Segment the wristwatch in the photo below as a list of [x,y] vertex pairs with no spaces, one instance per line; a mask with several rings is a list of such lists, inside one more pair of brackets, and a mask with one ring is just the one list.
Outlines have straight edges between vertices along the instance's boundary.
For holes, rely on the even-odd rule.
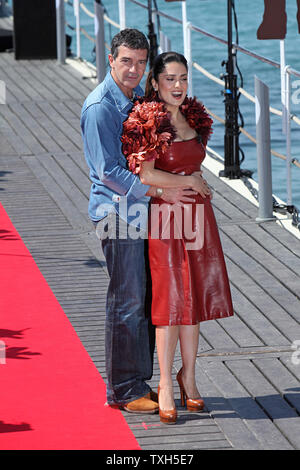
[[161,197],[163,193],[163,189],[161,188],[156,188],[156,197],[160,198]]

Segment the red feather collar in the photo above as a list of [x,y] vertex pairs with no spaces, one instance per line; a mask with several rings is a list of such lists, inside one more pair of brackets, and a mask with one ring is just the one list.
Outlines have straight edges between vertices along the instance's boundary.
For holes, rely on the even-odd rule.
[[[168,148],[176,137],[176,131],[170,120],[170,114],[166,109],[164,103],[155,96],[148,99],[138,98],[133,107],[127,119],[123,124],[123,134],[121,138],[123,145],[122,150],[128,161],[130,170],[137,174],[140,170],[140,165],[142,161],[150,161],[155,159],[166,152]],[[202,104],[194,98],[186,98],[180,108],[181,112],[185,117],[191,128],[195,129],[205,147],[212,132],[212,121]]]

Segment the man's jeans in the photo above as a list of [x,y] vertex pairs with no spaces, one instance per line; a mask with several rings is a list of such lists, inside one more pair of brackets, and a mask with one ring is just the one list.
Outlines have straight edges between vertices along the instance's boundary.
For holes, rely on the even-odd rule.
[[[141,238],[135,239],[128,238],[122,239],[118,236],[119,228],[117,223],[117,238],[107,236],[107,225],[103,219],[97,226],[97,234],[102,240],[102,248],[107,264],[110,280],[107,294],[105,344],[107,383],[107,403],[112,404],[123,404],[144,396],[150,391],[150,387],[144,381],[151,379],[153,367],[154,329],[151,324],[149,292],[150,286],[147,282],[146,271],[148,267],[147,260],[147,241]],[[118,220],[118,216],[114,214],[113,216]],[[99,231],[99,224],[103,225]],[[124,222],[120,225],[124,226]]]

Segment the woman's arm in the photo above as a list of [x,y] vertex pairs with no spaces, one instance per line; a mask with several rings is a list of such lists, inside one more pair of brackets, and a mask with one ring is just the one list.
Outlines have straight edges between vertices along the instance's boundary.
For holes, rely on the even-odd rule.
[[185,175],[175,174],[154,168],[155,161],[149,161],[151,162],[144,161],[141,165],[139,176],[142,183],[146,185],[159,187],[166,188],[182,188],[191,189],[197,192],[203,197],[210,196],[211,192],[209,187],[206,182],[201,175],[194,174],[192,175]]

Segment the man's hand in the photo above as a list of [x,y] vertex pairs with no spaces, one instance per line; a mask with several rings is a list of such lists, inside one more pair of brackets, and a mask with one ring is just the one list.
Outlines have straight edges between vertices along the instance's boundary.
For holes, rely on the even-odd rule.
[[197,192],[190,189],[174,188],[164,188],[161,197],[161,199],[168,203],[174,203],[187,202],[192,203],[190,202],[195,202],[195,199],[191,197],[197,194]]
[[200,184],[200,190],[198,190],[198,188],[199,184],[196,185],[193,189],[197,190],[202,197],[209,197],[211,200],[213,196],[213,193],[210,187],[207,182],[203,177],[203,172],[202,170],[198,170],[191,175],[196,176],[199,178],[198,183],[201,183]]

